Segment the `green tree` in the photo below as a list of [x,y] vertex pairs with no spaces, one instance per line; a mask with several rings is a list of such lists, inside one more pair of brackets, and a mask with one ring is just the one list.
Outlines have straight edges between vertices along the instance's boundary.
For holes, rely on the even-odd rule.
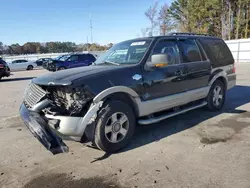
[[4,50],[4,47],[2,42],[0,40],[0,54],[3,54]]
[[178,30],[182,32],[191,32],[192,30],[190,24],[189,17],[188,4],[188,0],[176,0],[170,4],[172,5],[170,6],[168,12],[169,10],[169,16],[175,21],[178,26]]
[[178,30],[180,31],[202,33],[206,33],[220,37],[224,39],[232,39],[245,38],[250,37],[249,27],[250,19],[250,0],[211,0],[207,1],[203,0],[175,0],[171,5],[169,9],[169,14],[175,21],[179,25]]

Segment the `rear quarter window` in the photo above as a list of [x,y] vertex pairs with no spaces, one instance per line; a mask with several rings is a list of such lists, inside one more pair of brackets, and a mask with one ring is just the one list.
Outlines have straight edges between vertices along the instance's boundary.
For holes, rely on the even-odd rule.
[[221,39],[200,39],[200,42],[205,50],[207,55],[212,62],[213,67],[216,67],[229,65],[234,63],[234,60],[230,50],[229,49],[225,42]]

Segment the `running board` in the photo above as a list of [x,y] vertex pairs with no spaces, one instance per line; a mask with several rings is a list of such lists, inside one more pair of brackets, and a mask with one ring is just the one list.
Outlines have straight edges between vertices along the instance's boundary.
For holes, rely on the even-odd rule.
[[203,101],[201,104],[189,107],[184,109],[177,112],[173,112],[168,114],[157,117],[155,117],[148,119],[139,120],[138,123],[142,125],[146,125],[159,122],[160,121],[164,120],[177,115],[182,114],[189,111],[199,108],[203,107],[203,106],[207,105],[207,102]]

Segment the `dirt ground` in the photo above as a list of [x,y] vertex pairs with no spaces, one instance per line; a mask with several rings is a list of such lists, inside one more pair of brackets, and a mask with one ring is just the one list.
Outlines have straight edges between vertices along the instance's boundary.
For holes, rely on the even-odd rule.
[[122,152],[110,155],[77,142],[65,141],[70,149],[70,153],[53,156],[34,138],[21,121],[18,114],[19,107],[21,103],[24,90],[32,78],[45,73],[45,70],[40,70],[16,72],[8,78],[4,78],[0,83],[0,113],[0,188],[42,188],[46,187],[55,188],[91,188],[100,187],[107,188],[114,187],[119,188],[140,187],[203,188],[250,188],[250,64],[237,65],[237,85],[227,93],[227,98],[224,110],[218,113],[208,112],[202,109],[196,110],[164,121],[160,123],[147,126],[138,126],[132,144]]

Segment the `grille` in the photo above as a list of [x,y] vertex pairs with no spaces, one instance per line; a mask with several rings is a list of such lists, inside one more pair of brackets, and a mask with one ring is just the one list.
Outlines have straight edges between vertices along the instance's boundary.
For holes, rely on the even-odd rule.
[[40,87],[37,85],[33,83],[30,83],[26,89],[24,96],[24,104],[29,108],[31,108],[36,104],[46,95],[46,91],[45,91]]

